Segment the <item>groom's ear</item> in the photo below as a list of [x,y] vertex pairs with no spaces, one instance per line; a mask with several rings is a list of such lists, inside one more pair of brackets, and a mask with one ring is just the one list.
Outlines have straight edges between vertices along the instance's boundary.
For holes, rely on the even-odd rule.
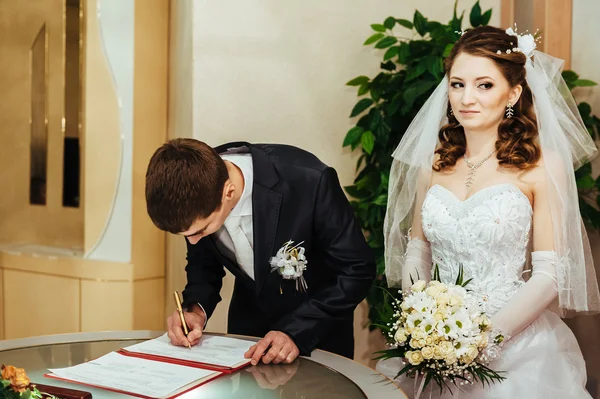
[[232,179],[227,179],[224,185],[221,203],[222,204],[232,200],[234,197],[236,188],[234,183],[230,180]]

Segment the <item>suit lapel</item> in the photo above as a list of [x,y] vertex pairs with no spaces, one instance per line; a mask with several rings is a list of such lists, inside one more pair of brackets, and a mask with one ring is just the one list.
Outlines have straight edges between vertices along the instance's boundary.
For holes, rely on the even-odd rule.
[[274,254],[274,246],[279,218],[282,195],[272,189],[279,180],[275,170],[271,161],[262,149],[252,146],[251,151],[253,160],[254,176],[254,180],[252,200],[253,214],[254,260],[254,271],[257,295],[260,293],[269,274],[271,269],[269,264],[269,260]]

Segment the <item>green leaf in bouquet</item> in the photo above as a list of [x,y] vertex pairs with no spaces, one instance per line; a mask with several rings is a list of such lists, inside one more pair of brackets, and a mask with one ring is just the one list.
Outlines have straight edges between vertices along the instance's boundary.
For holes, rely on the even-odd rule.
[[464,276],[464,272],[462,264],[459,267],[459,271],[455,284],[461,286],[462,286]]
[[439,271],[439,267],[436,263],[434,267],[433,280],[441,282]]
[[473,279],[474,278],[471,278],[469,279],[461,285],[463,286],[461,287],[466,287]]
[[11,385],[10,380],[6,380],[2,379],[0,380],[1,388],[3,389]]

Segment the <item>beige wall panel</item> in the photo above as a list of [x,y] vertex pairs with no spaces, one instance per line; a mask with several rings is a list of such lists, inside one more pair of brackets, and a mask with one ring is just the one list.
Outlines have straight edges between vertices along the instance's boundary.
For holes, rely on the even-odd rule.
[[[166,330],[166,322],[164,310],[165,298],[169,298],[165,293],[164,278],[157,278],[148,280],[136,281],[133,285],[133,306],[134,310],[133,317],[133,329],[139,330],[143,329],[154,330]],[[174,305],[171,292],[171,303]]]
[[[12,188],[4,191],[0,211],[0,242],[24,242],[70,248],[81,248],[83,244],[83,214],[81,209],[62,207],[63,140],[62,121],[64,110],[64,49],[63,32],[64,0],[33,0],[28,2],[0,1],[0,13],[3,17],[0,27],[0,51],[2,55],[0,62],[0,84],[3,88],[4,97],[11,100],[0,103],[0,138],[2,142],[2,157],[0,161],[0,186]],[[46,102],[47,138],[46,205],[29,205],[30,160],[31,74],[30,62],[31,58],[30,50],[38,33],[45,23],[47,37]]]
[[206,327],[206,331],[222,333],[227,333],[227,324],[228,310],[233,292],[235,280],[234,276],[227,270],[224,280],[223,278],[223,286],[220,292],[220,294],[223,299],[217,306],[213,314]]
[[165,276],[165,234],[153,225],[146,212],[145,191],[145,175],[148,163],[155,150],[167,139],[167,109],[169,25],[169,0],[148,0],[143,2],[137,1],[135,11],[134,118],[132,225],[132,261],[136,278]]
[[4,329],[5,324],[4,319],[5,321],[5,313],[4,308],[5,304],[4,295],[4,286],[5,284],[4,273],[3,269],[0,268],[0,340],[4,340],[5,327]]
[[7,269],[15,270],[28,271],[37,274],[42,274],[67,277],[68,278],[95,279],[107,280],[128,281],[132,280],[132,272],[133,268],[131,264],[114,262],[89,260],[76,257],[54,257],[19,254],[14,253],[0,252],[0,267]]
[[118,101],[110,70],[103,52],[96,11],[96,0],[84,0],[86,12],[86,32],[84,96],[84,133],[82,139],[85,150],[82,156],[82,172],[84,176],[83,192],[84,214],[84,248],[87,253],[98,241],[107,221],[111,208],[116,186],[122,148],[120,139],[119,110]]
[[[5,325],[5,339],[42,335],[76,332],[80,331],[80,288],[78,280],[51,276],[47,276],[18,271],[4,270]],[[36,295],[24,295],[25,291]]]
[[533,9],[534,13],[533,24],[536,29],[542,30],[542,41],[540,50],[545,52],[555,57],[565,60],[565,69],[569,69],[571,64],[572,25],[573,11],[573,4],[572,0],[533,0]]
[[126,282],[81,281],[81,332],[116,330],[133,330],[133,283]]

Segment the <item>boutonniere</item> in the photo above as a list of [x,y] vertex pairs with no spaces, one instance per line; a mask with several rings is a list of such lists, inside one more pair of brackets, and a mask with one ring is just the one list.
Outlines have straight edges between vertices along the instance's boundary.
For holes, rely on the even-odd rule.
[[[306,270],[307,260],[305,256],[305,249],[306,248],[299,246],[305,242],[303,241],[293,246],[294,242],[290,240],[287,242],[278,250],[276,255],[269,260],[271,267],[271,272],[276,271],[281,275],[284,280],[296,280],[296,290],[305,293],[308,287],[305,279],[302,273]],[[282,290],[280,286],[280,294]]]

